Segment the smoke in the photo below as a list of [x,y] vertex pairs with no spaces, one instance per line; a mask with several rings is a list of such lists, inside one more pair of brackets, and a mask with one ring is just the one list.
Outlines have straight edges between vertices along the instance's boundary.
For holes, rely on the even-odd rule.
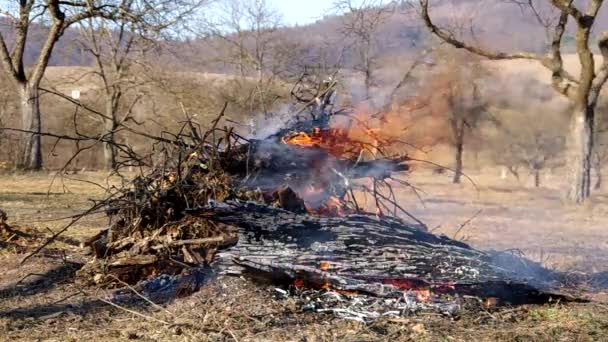
[[281,104],[272,109],[272,111],[268,113],[257,113],[252,116],[247,124],[249,127],[249,133],[248,138],[261,140],[277,133],[282,129],[289,126],[287,125],[296,118],[293,113],[294,109],[294,104]]

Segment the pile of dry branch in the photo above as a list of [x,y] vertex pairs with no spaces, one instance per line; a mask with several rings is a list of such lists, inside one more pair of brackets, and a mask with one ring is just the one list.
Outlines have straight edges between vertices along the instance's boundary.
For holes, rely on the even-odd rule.
[[371,148],[369,143],[349,138],[344,130],[329,127],[328,112],[305,121],[296,120],[292,126],[264,139],[245,139],[229,127],[219,127],[224,110],[203,134],[194,122],[187,120],[179,134],[157,141],[160,158],[157,167],[138,177],[128,186],[113,194],[105,203],[111,222],[110,227],[86,242],[95,258],[80,271],[81,279],[100,285],[117,285],[123,282],[131,284],[161,274],[178,274],[188,268],[211,264],[216,251],[236,244],[238,237],[237,226],[187,214],[187,210],[207,207],[212,203],[220,203],[229,201],[252,202],[300,213],[310,212],[319,215],[338,215],[364,212],[354,196],[355,185],[352,180],[367,178],[374,180],[372,187],[357,189],[373,193],[378,212],[400,209],[395,200],[392,191],[386,194],[379,190],[394,173],[408,171],[407,156],[386,156],[377,144],[374,148],[377,159],[363,159],[364,152]]
[[43,235],[35,229],[30,227],[17,227],[9,225],[8,220],[8,215],[4,211],[0,209],[0,248],[5,249],[11,249],[19,252],[23,252],[42,242],[44,237]]
[[[347,130],[330,126],[334,114],[318,104],[326,104],[325,99],[307,103],[312,119],[297,120],[275,134],[262,139],[246,139],[229,127],[220,127],[223,111],[204,132],[189,118],[179,133],[156,141],[160,157],[157,166],[103,201],[110,219],[110,227],[86,242],[95,257],[79,271],[79,280],[111,288],[136,283],[143,289],[157,289],[171,283],[174,289],[165,293],[181,294],[180,275],[190,280],[187,286],[192,292],[201,283],[193,273],[209,266],[226,273],[248,274],[278,284],[347,293],[371,295],[392,301],[396,298],[417,298],[421,301],[441,303],[438,307],[446,308],[445,295],[451,300],[462,295],[495,298],[502,303],[548,302],[552,296],[531,286],[516,273],[494,264],[491,257],[462,243],[428,233],[424,224],[408,213],[397,201],[392,185],[410,186],[404,179],[393,176],[410,171],[408,156],[386,153],[395,142],[367,129],[371,139],[354,138]],[[371,198],[371,204],[360,203],[361,198]]]

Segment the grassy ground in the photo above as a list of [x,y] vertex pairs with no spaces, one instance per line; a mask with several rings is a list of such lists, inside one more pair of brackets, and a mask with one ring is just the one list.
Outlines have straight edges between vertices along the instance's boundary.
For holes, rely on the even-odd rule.
[[[72,281],[79,262],[85,260],[77,244],[97,231],[107,223],[101,214],[82,221],[68,231],[64,239],[52,245],[52,249],[20,265],[23,255],[6,250],[0,253],[0,340],[116,340],[135,339],[147,341],[160,340],[198,341],[237,340],[261,341],[272,340],[315,341],[338,340],[400,340],[435,341],[496,340],[583,341],[608,339],[608,307],[603,304],[605,296],[601,285],[586,293],[595,301],[587,304],[532,306],[468,313],[454,319],[433,315],[420,315],[397,320],[385,319],[371,325],[336,320],[329,316],[301,313],[291,300],[275,298],[272,288],[237,278],[222,278],[214,281],[193,296],[177,299],[165,307],[137,305],[118,309],[103,302],[104,292],[81,288]],[[581,271],[598,278],[607,271],[608,243],[608,199],[601,191],[586,207],[573,207],[562,203],[557,183],[548,183],[556,188],[531,189],[514,182],[505,182],[489,174],[474,175],[478,189],[469,184],[451,185],[448,176],[419,172],[410,179],[424,191],[424,205],[408,191],[399,192],[404,204],[439,233],[464,239],[476,247],[484,249],[517,249],[549,267],[568,272]],[[8,213],[10,222],[33,226],[43,233],[60,229],[67,220],[54,220],[78,213],[90,204],[89,200],[103,196],[103,189],[90,183],[102,181],[103,174],[83,173],[49,186],[53,176],[44,174],[8,175],[0,177],[0,207]]]

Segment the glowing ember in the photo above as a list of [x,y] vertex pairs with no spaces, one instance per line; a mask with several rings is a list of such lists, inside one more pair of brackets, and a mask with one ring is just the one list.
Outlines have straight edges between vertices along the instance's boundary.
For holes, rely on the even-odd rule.
[[418,290],[416,291],[416,295],[417,299],[421,302],[427,302],[432,298],[431,293],[432,292],[428,289],[421,289],[423,290]]
[[321,261],[319,267],[320,269],[325,271],[329,270],[331,265],[330,262],[326,261]]
[[500,302],[499,298],[493,297],[489,297],[484,299],[484,307],[488,308],[492,308],[497,306],[501,303]]
[[311,133],[300,132],[282,137],[282,142],[286,144],[309,148],[314,147],[321,148],[337,158],[344,159],[352,158],[353,155],[358,155],[361,151],[365,149],[365,144],[362,142],[351,138],[346,130],[335,128],[322,130],[316,127]]
[[285,138],[283,140],[284,143],[292,145],[297,145],[307,147],[313,147],[311,146],[319,145],[322,141],[319,136],[312,136],[304,132],[300,132],[296,134]]

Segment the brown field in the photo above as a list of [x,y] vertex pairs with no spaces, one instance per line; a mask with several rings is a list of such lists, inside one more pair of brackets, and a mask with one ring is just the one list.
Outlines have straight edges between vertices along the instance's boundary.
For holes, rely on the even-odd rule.
[[[103,214],[84,219],[66,232],[62,239],[51,244],[49,250],[31,259],[23,265],[18,264],[24,255],[10,250],[0,251],[0,340],[44,340],[63,341],[136,339],[147,341],[171,340],[182,341],[216,340],[255,341],[277,340],[308,341],[345,340],[349,341],[402,340],[432,341],[497,340],[539,340],[543,341],[604,340],[608,339],[608,311],[602,286],[577,289],[594,300],[590,303],[510,308],[465,314],[455,320],[433,315],[419,315],[397,320],[386,319],[370,325],[337,320],[333,317],[299,312],[292,300],[275,299],[271,287],[253,284],[241,278],[218,278],[192,296],[175,300],[166,306],[132,306],[120,309],[112,307],[99,300],[105,293],[90,288],[82,289],[72,281],[79,261],[84,259],[78,243],[107,224]],[[582,272],[597,280],[608,270],[608,195],[603,192],[597,193],[589,205],[574,208],[561,202],[560,175],[546,176],[547,187],[534,189],[510,180],[501,180],[493,170],[471,175],[476,184],[451,185],[449,175],[435,175],[420,169],[409,180],[423,191],[423,203],[405,189],[401,192],[402,203],[438,233],[465,240],[480,249],[516,249],[547,267],[569,273]],[[89,200],[103,197],[104,190],[90,182],[109,184],[102,173],[82,173],[58,179],[49,187],[54,175],[42,174],[3,175],[0,179],[0,208],[7,212],[11,223],[36,228],[47,235],[61,228],[67,221],[58,219],[79,213],[90,204]]]

